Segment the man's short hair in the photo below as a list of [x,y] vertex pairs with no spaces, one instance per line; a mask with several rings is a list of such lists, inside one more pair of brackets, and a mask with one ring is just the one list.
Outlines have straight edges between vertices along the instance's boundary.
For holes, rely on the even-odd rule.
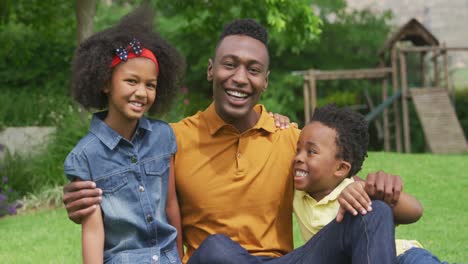
[[235,35],[245,35],[253,38],[258,40],[267,46],[268,36],[267,30],[261,25],[252,19],[237,19],[225,25],[223,31],[220,36],[218,40],[218,45],[226,36]]

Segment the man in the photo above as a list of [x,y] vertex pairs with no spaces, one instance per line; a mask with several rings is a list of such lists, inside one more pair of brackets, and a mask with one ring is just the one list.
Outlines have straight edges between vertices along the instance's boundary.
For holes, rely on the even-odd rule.
[[[251,19],[235,21],[227,25],[219,39],[214,56],[208,63],[207,79],[213,83],[213,103],[205,110],[172,125],[176,135],[178,150],[175,156],[175,176],[181,211],[184,242],[187,248],[184,263],[192,256],[191,263],[315,263],[325,263],[342,263],[347,260],[363,263],[379,258],[379,263],[389,263],[394,262],[393,221],[389,207],[378,203],[374,203],[374,212],[360,218],[345,217],[345,223],[338,224],[298,250],[293,251],[292,228],[293,179],[289,176],[292,157],[295,153],[299,130],[294,128],[278,129],[264,107],[257,104],[263,92],[267,91],[269,70],[269,53],[266,45],[267,31]],[[81,217],[88,215],[99,200],[100,192],[92,188],[90,182],[73,182],[64,187],[64,200],[71,219],[79,223]],[[389,203],[397,201],[401,185],[400,178],[381,173],[370,175],[369,190]],[[338,244],[335,239],[346,239],[346,248],[339,248],[330,244]]]

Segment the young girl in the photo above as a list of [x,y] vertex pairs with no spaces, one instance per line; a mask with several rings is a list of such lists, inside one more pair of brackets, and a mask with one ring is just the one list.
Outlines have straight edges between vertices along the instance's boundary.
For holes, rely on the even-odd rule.
[[82,235],[83,263],[179,263],[182,252],[182,245],[179,208],[175,188],[173,168],[173,156],[176,151],[175,135],[169,125],[161,121],[148,119],[143,116],[146,111],[160,112],[166,110],[174,96],[179,78],[183,73],[184,61],[177,51],[152,30],[152,15],[143,9],[139,9],[121,20],[119,24],[92,36],[81,44],[77,50],[73,63],[73,72],[72,95],[83,107],[108,110],[93,114],[90,131],[75,147],[66,158],[64,166],[65,173],[70,180],[92,180],[103,190],[102,201],[99,208],[83,220]]

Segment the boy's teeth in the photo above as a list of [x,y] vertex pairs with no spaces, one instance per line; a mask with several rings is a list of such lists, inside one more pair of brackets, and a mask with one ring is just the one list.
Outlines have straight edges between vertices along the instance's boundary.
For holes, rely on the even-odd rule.
[[144,104],[139,103],[131,102],[131,104],[136,106],[140,107]]
[[241,92],[237,91],[227,90],[228,91],[226,91],[228,95],[229,93],[229,95],[241,98],[245,98],[249,95],[248,94]]
[[307,176],[307,172],[298,170],[296,170],[295,175],[295,176],[300,177],[305,177]]

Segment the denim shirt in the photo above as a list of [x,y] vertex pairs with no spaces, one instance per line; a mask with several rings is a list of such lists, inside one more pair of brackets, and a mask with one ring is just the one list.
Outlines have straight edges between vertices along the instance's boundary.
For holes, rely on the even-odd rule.
[[77,177],[83,180],[92,180],[103,192],[101,206],[105,233],[104,254],[104,263],[180,263],[176,246],[177,231],[173,226],[169,225],[166,216],[165,209],[168,187],[170,160],[177,148],[174,134],[171,127],[166,123],[158,120],[154,121],[144,118],[140,119],[131,143],[104,123],[107,112],[101,112],[93,115],[89,134],[82,138],[66,158],[64,165],[65,174],[71,181]]

